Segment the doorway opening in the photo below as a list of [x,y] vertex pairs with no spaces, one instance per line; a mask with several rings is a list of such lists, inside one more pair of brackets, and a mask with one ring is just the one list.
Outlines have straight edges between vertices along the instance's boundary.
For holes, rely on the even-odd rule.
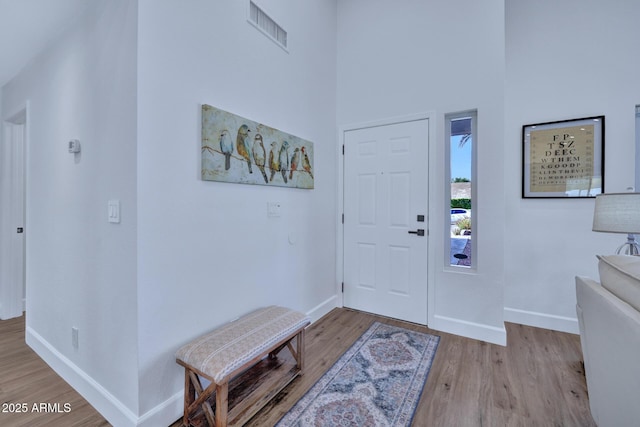
[[26,182],[25,169],[27,130],[27,109],[26,107],[11,116],[3,122],[2,172],[2,242],[0,248],[2,270],[0,274],[0,319],[7,319],[21,316],[26,308],[26,276],[25,207],[26,199],[25,194]]

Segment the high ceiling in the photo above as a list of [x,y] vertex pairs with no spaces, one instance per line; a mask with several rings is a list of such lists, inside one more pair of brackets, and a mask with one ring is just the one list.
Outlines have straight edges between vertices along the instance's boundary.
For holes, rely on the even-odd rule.
[[82,14],[90,0],[0,0],[0,88],[16,75],[39,53],[46,49],[50,42],[58,36],[76,19]]

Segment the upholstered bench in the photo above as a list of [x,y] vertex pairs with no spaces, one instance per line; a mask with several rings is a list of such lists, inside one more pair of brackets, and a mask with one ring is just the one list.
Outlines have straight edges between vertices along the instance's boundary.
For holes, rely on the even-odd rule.
[[[176,362],[185,368],[184,426],[202,426],[206,420],[211,427],[221,427],[244,424],[296,377],[302,374],[304,366],[304,330],[311,320],[303,314],[283,307],[269,306],[252,312],[204,335],[185,345],[176,352]],[[209,385],[203,388],[201,377],[209,381]],[[290,352],[279,354],[286,347]]]

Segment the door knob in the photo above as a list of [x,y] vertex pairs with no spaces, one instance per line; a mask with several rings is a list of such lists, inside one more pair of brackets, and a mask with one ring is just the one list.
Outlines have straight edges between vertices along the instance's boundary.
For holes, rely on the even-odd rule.
[[409,234],[417,234],[419,236],[424,236],[425,234],[424,229],[419,229],[415,231],[408,231]]

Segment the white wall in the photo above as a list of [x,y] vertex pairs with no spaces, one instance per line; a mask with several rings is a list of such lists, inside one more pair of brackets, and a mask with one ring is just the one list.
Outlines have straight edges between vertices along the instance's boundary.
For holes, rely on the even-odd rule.
[[[429,260],[430,280],[429,325],[434,328],[495,342],[505,343],[503,319],[502,278],[504,201],[502,188],[503,168],[504,4],[498,0],[479,2],[468,0],[445,2],[405,0],[399,2],[353,0],[338,2],[338,126],[347,126],[351,124],[427,112],[434,112],[435,138],[430,141],[429,231]],[[478,141],[474,141],[478,151],[477,199],[474,203],[474,211],[477,215],[477,227],[473,234],[479,247],[476,256],[478,268],[472,271],[448,267],[449,254],[445,254],[445,239],[449,238],[448,204],[443,193],[450,182],[444,178],[444,114],[471,109],[478,110]]]
[[[137,345],[136,243],[137,221],[136,190],[136,4],[125,0],[92,1],[85,16],[3,88],[2,111],[17,111],[29,101],[29,130],[27,176],[27,342],[47,361],[99,409],[104,409],[105,402],[114,402],[130,415],[138,412]],[[108,199],[120,199],[122,207],[122,223],[117,225],[107,223],[107,203]],[[66,152],[69,139],[80,139],[83,152],[75,156]],[[79,349],[72,348],[72,327],[79,328]]]
[[[193,337],[258,306],[279,303],[310,313],[315,320],[338,304],[335,264],[335,170],[336,7],[334,2],[302,5],[281,1],[260,5],[289,32],[289,54],[282,50],[247,23],[248,4],[233,1],[176,3],[168,1],[93,1],[87,16],[5,87],[1,107],[8,112],[30,102],[30,135],[28,168],[27,341],[37,352],[115,425],[162,425],[174,421],[182,412],[183,371],[175,364],[174,350]],[[315,190],[303,190],[205,182],[200,179],[200,105],[205,102],[315,142]],[[123,208],[121,225],[106,223],[107,200],[119,199]],[[281,202],[281,218],[266,218],[267,201]],[[76,157],[66,152],[66,142],[74,137],[81,141],[82,153]],[[79,328],[80,349],[71,347],[71,327]]]
[[[235,1],[103,0],[92,2],[86,17],[3,89],[0,111],[12,112],[29,102],[27,278],[28,341],[38,352],[116,424],[159,425],[173,421],[181,413],[183,373],[174,360],[175,349],[192,338],[253,308],[272,303],[287,305],[318,317],[339,303],[336,279],[336,154],[336,129],[350,124],[430,112],[436,132],[430,143],[429,221],[430,327],[504,344],[503,308],[505,319],[570,331],[575,325],[574,274],[597,276],[594,254],[612,252],[624,237],[591,233],[592,200],[521,200],[521,125],[529,123],[602,114],[606,116],[606,191],[623,191],[633,183],[634,112],[640,93],[634,74],[640,60],[633,54],[639,31],[632,21],[640,6],[627,3],[623,6],[568,0],[528,5],[513,1],[395,2],[355,0],[338,2],[261,1],[257,2],[290,33],[288,54],[246,22],[248,3]],[[209,182],[200,180],[200,107],[204,102],[315,142],[315,190],[305,190]],[[477,271],[447,268],[444,160],[444,114],[470,109],[478,109],[477,243]],[[120,199],[123,211],[120,226],[106,223],[107,200]],[[268,218],[265,207],[270,200],[282,203],[282,218]],[[66,152],[66,141],[78,137],[84,148],[77,158]],[[80,329],[80,349],[71,347],[71,326]]]
[[[178,416],[182,410],[183,370],[174,362],[176,348],[200,334],[262,305],[280,304],[319,316],[337,304],[335,272],[335,204],[336,2],[257,1],[269,15],[288,31],[289,54],[248,24],[248,2],[194,0],[187,2],[143,0],[139,1],[138,112],[138,265],[140,413],[159,421]],[[315,149],[315,190],[280,188],[202,181],[200,177],[201,139],[200,107],[203,102],[312,141]],[[282,217],[267,218],[267,204],[270,200],[282,203]]]
[[598,277],[596,254],[612,254],[627,236],[591,232],[594,200],[539,200],[521,198],[521,132],[523,124],[605,115],[605,192],[623,192],[634,185],[634,106],[640,102],[640,82],[637,71],[640,67],[640,57],[636,54],[640,31],[636,21],[640,11],[640,2],[609,2],[573,0],[534,2],[510,1],[506,1],[506,21],[505,164],[504,187],[506,196],[505,273],[505,318],[511,321],[577,333],[574,275]]

